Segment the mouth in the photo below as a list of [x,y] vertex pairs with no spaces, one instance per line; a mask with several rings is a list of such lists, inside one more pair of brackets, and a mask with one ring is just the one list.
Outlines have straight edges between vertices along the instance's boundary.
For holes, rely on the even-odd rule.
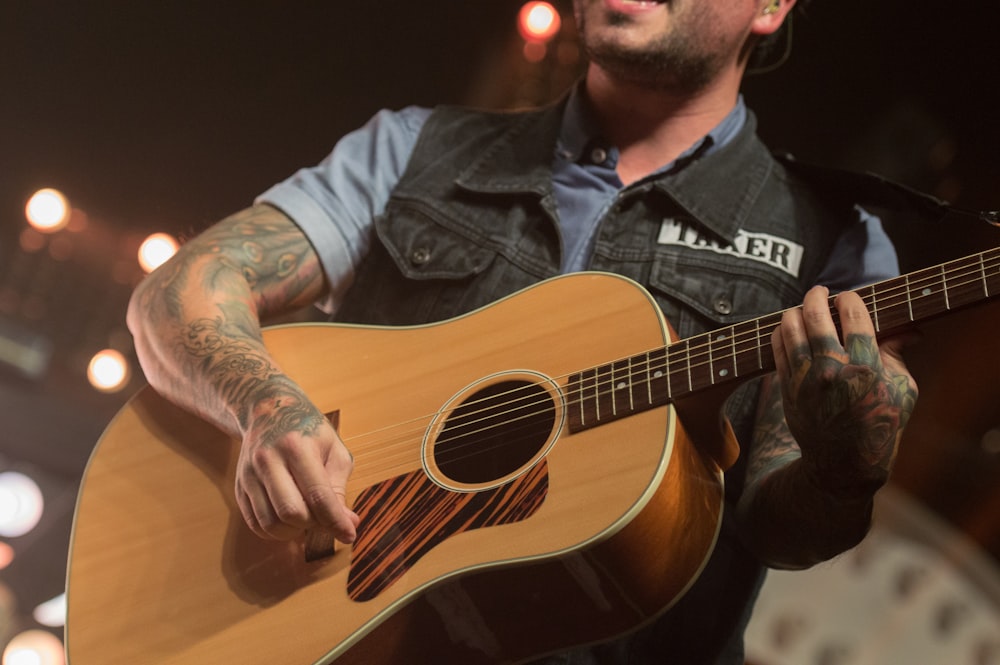
[[613,11],[626,14],[638,14],[654,10],[665,4],[667,0],[605,0],[607,8]]

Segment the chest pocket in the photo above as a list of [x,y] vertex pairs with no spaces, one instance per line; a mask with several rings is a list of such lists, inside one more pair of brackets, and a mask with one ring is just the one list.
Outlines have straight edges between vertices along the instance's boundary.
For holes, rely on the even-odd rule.
[[496,252],[489,247],[489,240],[474,229],[468,229],[456,224],[448,224],[446,220],[432,217],[415,206],[399,206],[393,210],[391,215],[380,216],[374,221],[377,238],[404,278],[414,280],[446,280],[459,281],[468,279],[485,271],[496,257]]
[[796,279],[775,269],[731,256],[705,251],[661,248],[653,262],[649,279],[649,287],[661,304],[668,319],[682,338],[741,321],[776,312],[799,303],[803,294]]

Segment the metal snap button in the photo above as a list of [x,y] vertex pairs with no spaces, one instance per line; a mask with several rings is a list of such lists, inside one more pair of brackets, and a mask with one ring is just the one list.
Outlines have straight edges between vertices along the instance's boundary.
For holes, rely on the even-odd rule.
[[592,150],[591,155],[591,160],[596,164],[602,164],[608,159],[608,154],[606,150],[600,147],[597,147]]
[[427,263],[431,257],[431,251],[426,247],[418,247],[411,252],[410,257],[411,263],[415,266],[421,266]]
[[715,299],[713,304],[715,311],[720,314],[725,315],[731,314],[733,310],[733,306],[731,300],[724,296],[720,296]]

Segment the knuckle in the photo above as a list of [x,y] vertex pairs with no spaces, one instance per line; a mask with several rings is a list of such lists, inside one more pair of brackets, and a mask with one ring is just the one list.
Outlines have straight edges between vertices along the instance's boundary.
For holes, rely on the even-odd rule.
[[816,307],[803,307],[803,317],[807,324],[815,324],[824,322],[829,315],[829,313],[824,309]]
[[284,458],[291,458],[299,456],[303,451],[303,444],[297,437],[289,436],[285,436],[273,443],[275,450]]
[[274,454],[270,448],[263,446],[258,446],[251,451],[249,458],[251,467],[256,470],[266,469],[272,467]]
[[846,320],[852,322],[864,322],[869,318],[869,314],[866,308],[862,306],[849,306],[842,309],[840,313],[842,320]]
[[317,484],[304,488],[303,496],[307,504],[312,507],[326,507],[328,503],[334,499],[335,494],[332,487],[328,485]]
[[274,512],[276,517],[275,523],[294,525],[299,525],[308,522],[309,518],[309,513],[305,506],[296,503],[288,502],[282,502],[274,506]]

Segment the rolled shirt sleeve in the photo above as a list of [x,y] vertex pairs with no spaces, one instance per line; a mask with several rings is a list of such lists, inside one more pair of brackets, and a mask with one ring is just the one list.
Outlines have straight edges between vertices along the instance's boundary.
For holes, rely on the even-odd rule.
[[329,296],[318,304],[324,311],[333,312],[353,281],[356,269],[369,250],[374,218],[382,213],[392,190],[403,174],[422,127],[431,110],[420,107],[408,107],[398,111],[381,110],[363,126],[340,139],[330,154],[316,166],[301,169],[288,179],[275,185],[256,198],[256,202],[272,205],[290,217],[302,230],[317,252],[329,285]]

